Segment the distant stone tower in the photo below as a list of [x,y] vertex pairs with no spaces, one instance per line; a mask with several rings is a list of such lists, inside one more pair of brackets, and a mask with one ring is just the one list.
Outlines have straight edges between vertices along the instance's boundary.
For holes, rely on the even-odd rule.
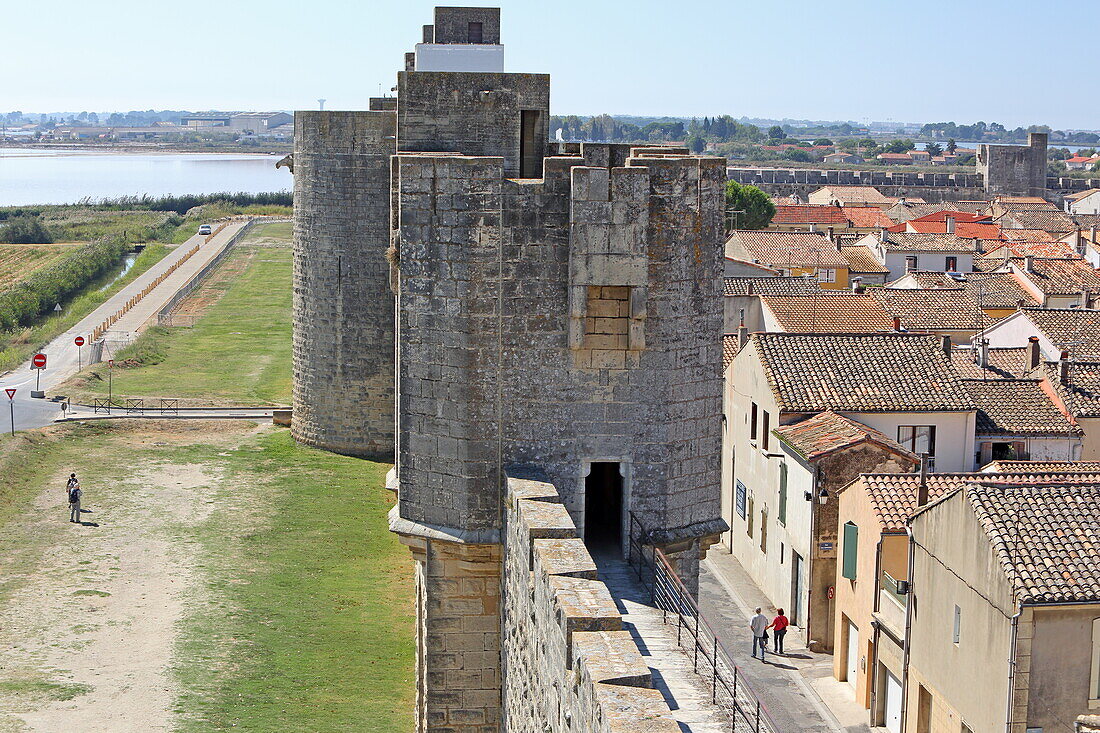
[[[612,730],[603,713],[579,720],[557,703],[555,724],[539,719],[532,702],[560,694],[580,711],[610,710],[562,686],[569,660],[568,641],[545,656],[531,634],[573,634],[574,628],[534,629],[535,617],[565,626],[554,599],[519,593],[543,613],[521,613],[516,593],[532,570],[506,538],[524,535],[508,518],[517,514],[519,477],[539,478],[538,494],[557,510],[525,509],[538,534],[620,556],[630,533],[665,552],[690,588],[697,584],[699,560],[727,527],[720,514],[723,159],[693,156],[682,148],[549,142],[549,76],[504,72],[498,8],[441,8],[398,77],[396,100],[377,100],[372,113],[299,112],[296,121],[295,421],[298,439],[347,453],[376,453],[385,439],[383,408],[387,363],[396,342],[396,465],[390,481],[399,494],[390,526],[414,552],[417,593],[418,731],[564,730],[572,719],[578,731]],[[549,584],[568,591],[578,609],[600,604],[595,580],[579,577]],[[553,659],[562,674],[539,680],[539,667]],[[338,357],[346,371],[326,377]],[[395,326],[389,284],[397,291]],[[394,272],[383,270],[387,245]]]
[[1047,159],[1048,137],[1047,133],[1029,133],[1027,146],[979,144],[977,154],[977,171],[984,176],[984,187],[987,192],[997,195],[1012,195],[1045,196],[1047,188]]

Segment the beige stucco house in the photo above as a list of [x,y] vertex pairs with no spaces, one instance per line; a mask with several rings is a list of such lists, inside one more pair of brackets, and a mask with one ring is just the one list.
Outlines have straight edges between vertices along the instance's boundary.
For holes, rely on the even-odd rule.
[[917,733],[984,731],[1071,733],[1077,717],[1100,711],[1100,552],[1095,545],[1100,522],[1100,473],[1020,475],[983,474],[915,512],[910,521],[912,578],[908,606],[909,645],[907,690],[903,714],[909,731]]

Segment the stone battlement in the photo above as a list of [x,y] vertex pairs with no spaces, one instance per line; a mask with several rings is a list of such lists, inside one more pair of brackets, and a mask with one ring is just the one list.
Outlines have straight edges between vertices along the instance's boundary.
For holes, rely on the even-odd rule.
[[596,566],[552,483],[508,477],[503,601],[505,634],[502,645],[504,673],[504,721],[508,732],[541,733],[546,730],[573,730],[599,732],[671,733],[680,730],[660,692],[654,688],[651,673],[629,632],[622,629],[622,619],[606,586],[597,577]]

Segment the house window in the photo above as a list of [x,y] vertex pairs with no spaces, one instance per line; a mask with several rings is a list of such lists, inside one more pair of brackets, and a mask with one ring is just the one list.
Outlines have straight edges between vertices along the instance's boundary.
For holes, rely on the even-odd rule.
[[951,256],[945,257],[945,270],[948,272],[956,272],[958,268],[957,261],[957,257]]
[[961,631],[961,610],[959,606],[955,604],[954,608],[953,625],[953,643],[957,645],[960,643]]
[[483,43],[483,23],[479,22],[468,22],[468,43],[473,44],[479,44]]
[[750,429],[750,440],[757,440],[758,418],[758,406],[754,401],[751,406]]
[[845,523],[843,527],[842,546],[842,576],[854,581],[856,577],[858,537],[858,526],[849,521]]
[[740,480],[736,480],[736,495],[735,500],[737,513],[742,519],[746,519],[747,490],[745,486]]
[[898,426],[898,441],[902,446],[919,455],[927,453],[929,457],[929,471],[934,469],[934,458],[936,451],[936,426]]
[[763,411],[762,418],[762,429],[761,442],[762,448],[765,452],[769,449],[770,427],[770,413],[766,411]]
[[905,266],[906,272],[911,272],[917,269],[917,256],[905,256]]
[[828,268],[819,268],[817,271],[817,281],[823,283],[836,283],[836,270]]
[[761,525],[760,548],[763,554],[767,554],[767,522],[768,516],[767,509],[765,506],[761,511]]
[[754,533],[754,499],[750,496],[747,502],[747,536],[752,537]]
[[1092,623],[1092,657],[1089,693],[1090,708],[1100,707],[1100,618],[1096,618]]
[[778,521],[781,525],[786,526],[788,479],[788,471],[786,462],[781,462],[779,468],[779,490],[778,513]]

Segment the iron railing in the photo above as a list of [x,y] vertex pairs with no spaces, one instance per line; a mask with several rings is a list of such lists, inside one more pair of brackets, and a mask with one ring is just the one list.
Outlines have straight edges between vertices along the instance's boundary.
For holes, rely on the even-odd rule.
[[700,610],[697,600],[684,584],[663,552],[647,541],[648,535],[632,511],[629,518],[628,562],[641,582],[650,592],[653,605],[661,610],[664,622],[675,624],[677,644],[692,657],[694,671],[709,681],[712,693],[712,703],[722,708],[729,716],[733,733],[780,733],[780,729],[772,719],[745,676]]

